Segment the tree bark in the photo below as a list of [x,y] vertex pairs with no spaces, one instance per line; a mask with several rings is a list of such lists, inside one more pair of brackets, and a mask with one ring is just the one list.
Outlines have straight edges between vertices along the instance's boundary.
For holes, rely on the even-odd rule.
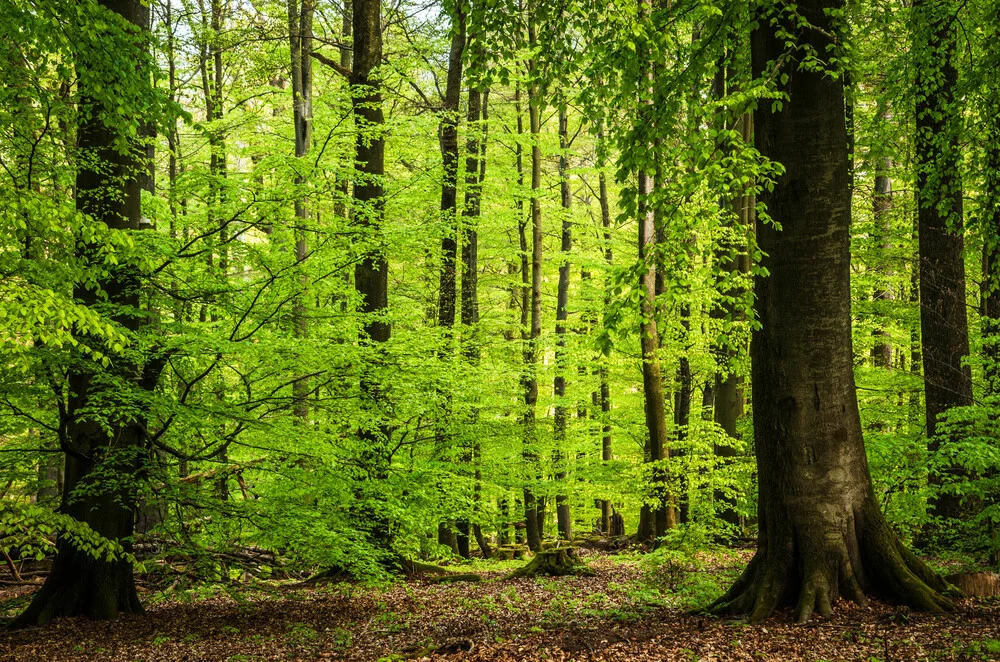
[[[478,365],[480,357],[476,336],[476,328],[479,322],[478,283],[478,225],[481,209],[481,198],[486,169],[486,150],[489,92],[470,85],[467,118],[468,133],[465,184],[465,205],[463,211],[464,230],[462,248],[463,270],[461,296],[461,318],[463,329],[464,355],[471,364]],[[477,438],[473,445],[472,452],[475,465],[474,481],[474,506],[478,515],[481,508],[482,495],[481,445]],[[473,524],[473,532],[483,557],[490,558],[493,552],[479,522]]]
[[[727,238],[715,253],[723,273],[717,288],[723,297],[723,302],[712,310],[712,315],[730,323],[744,321],[745,315],[738,302],[748,294],[741,277],[750,270],[746,236],[751,230],[754,219],[753,211],[755,199],[751,190],[738,191],[732,199],[719,201],[721,205],[730,209]],[[740,349],[728,339],[725,346],[718,349],[718,359],[722,369],[715,375],[713,418],[731,440],[738,441],[737,423],[745,412],[744,377],[736,372],[736,361]],[[740,526],[740,518],[734,507],[734,498],[718,488],[713,494],[719,519],[735,527]],[[719,99],[738,90],[736,67],[731,60],[717,73],[715,94]],[[752,114],[743,112],[734,118],[727,114],[723,121],[729,128],[739,132],[742,143],[751,144],[753,132]],[[730,463],[737,453],[733,443],[715,443],[712,450],[721,463]],[[735,48],[727,54],[730,59],[736,58]]]
[[[954,607],[942,594],[948,586],[900,543],[886,521],[876,501],[866,459],[853,374],[850,299],[850,185],[842,78],[821,71],[804,70],[787,61],[778,65],[788,77],[782,88],[788,96],[781,114],[773,112],[771,104],[761,104],[755,112],[755,145],[767,158],[783,163],[786,173],[760,195],[773,222],[757,224],[764,273],[755,277],[756,308],[761,327],[754,332],[751,347],[755,442],[759,480],[759,534],[757,552],[736,584],[711,607],[718,612],[748,613],[752,622],[760,622],[781,604],[795,604],[795,619],[803,623],[816,611],[826,616],[839,594],[864,604],[866,591],[922,609],[940,611]],[[841,0],[810,0],[798,4],[794,18],[776,8],[757,17],[752,39],[754,78],[774,76],[773,63],[782,62],[787,32],[820,55],[829,55],[840,27],[829,15],[843,8]],[[800,15],[812,24],[808,29],[794,25]]]

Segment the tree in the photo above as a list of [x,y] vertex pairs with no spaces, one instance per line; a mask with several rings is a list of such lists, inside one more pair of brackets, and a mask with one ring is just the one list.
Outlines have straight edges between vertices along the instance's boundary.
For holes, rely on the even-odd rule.
[[[301,168],[309,151],[312,139],[312,59],[314,0],[288,0],[288,14],[293,102],[293,118],[295,133],[295,157],[300,160]],[[296,223],[295,236],[295,260],[300,266],[307,258],[306,226],[309,218],[309,210],[304,193],[300,192],[294,203]],[[303,377],[294,381],[293,390],[296,403],[296,413],[304,422],[308,422],[308,379]],[[304,340],[308,331],[305,313],[305,291],[294,303],[294,332],[297,338]],[[307,179],[301,172],[294,181],[298,187],[303,188]]]
[[[711,606],[717,612],[746,613],[758,623],[784,602],[795,603],[795,618],[803,623],[816,611],[826,616],[839,594],[863,604],[869,592],[933,612],[954,608],[944,595],[947,585],[901,544],[886,521],[875,498],[864,447],[853,372],[850,300],[850,187],[843,76],[828,65],[838,54],[838,38],[845,28],[836,17],[844,5],[837,0],[809,0],[794,6],[778,1],[762,8],[751,38],[754,77],[779,77],[784,110],[761,100],[754,115],[755,144],[764,156],[783,165],[785,173],[759,193],[771,219],[757,226],[764,271],[755,277],[756,310],[760,325],[751,342],[754,428],[759,485],[759,539],[755,556],[731,589]],[[785,44],[793,39],[796,46],[790,53]]]
[[[913,5],[916,113],[915,147],[918,209],[920,319],[927,433],[932,451],[941,447],[937,427],[943,414],[952,407],[972,405],[971,369],[962,362],[969,352],[966,300],[959,133],[961,120],[956,97],[957,72],[955,65],[957,6],[948,0],[918,0]],[[935,514],[946,517],[959,517],[967,514],[968,506],[963,506],[961,496],[946,492],[938,495],[931,506]]]
[[[98,619],[114,619],[120,613],[141,613],[129,552],[134,528],[138,483],[147,449],[143,393],[154,389],[164,362],[137,350],[105,345],[81,328],[80,343],[91,345],[92,355],[76,354],[68,365],[68,396],[60,407],[59,438],[67,459],[61,511],[118,545],[117,551],[96,556],[65,536],[59,538],[53,569],[29,606],[13,623],[13,628],[44,624],[55,617],[83,615]],[[141,116],[137,102],[152,93],[147,81],[149,10],[140,0],[101,0],[98,15],[114,28],[110,37],[91,33],[80,43],[76,65],[79,83],[78,145],[80,165],[76,177],[76,209],[91,218],[98,231],[120,236],[141,228],[141,181],[148,171],[145,143],[136,137],[150,117]],[[108,246],[79,235],[79,258],[90,276],[74,286],[74,298],[93,310],[110,311],[109,318],[134,340],[145,320],[139,305],[145,278],[137,255],[128,255],[120,262],[106,261]],[[108,47],[138,68],[132,71],[115,71],[103,54]],[[95,350],[111,359],[106,369],[92,356]]]
[[566,540],[572,539],[572,522],[565,484],[567,473],[565,466],[566,458],[565,447],[567,420],[567,408],[563,400],[566,396],[566,343],[570,270],[569,258],[572,247],[572,222],[570,217],[572,198],[568,171],[570,142],[568,130],[568,118],[564,100],[558,114],[560,145],[559,169],[562,215],[561,242],[561,263],[559,269],[556,322],[557,345],[556,350],[556,373],[553,379],[553,390],[556,401],[554,416],[554,436],[556,445],[553,455],[553,462],[556,468],[555,479],[560,483],[556,501],[557,518],[559,537]]
[[[385,148],[381,88],[376,72],[382,60],[381,3],[377,0],[353,0],[353,66],[350,76],[352,102],[357,134],[355,155],[354,218],[367,235],[362,257],[354,270],[355,288],[362,299],[359,312],[364,316],[362,343],[369,344],[376,356],[385,350],[381,346],[390,340],[391,328],[385,316],[388,312],[388,264],[382,237],[385,206],[385,199],[382,179],[385,173]],[[376,409],[383,404],[384,392],[379,383],[376,365],[368,365],[362,375],[360,387],[370,409],[372,423],[361,428],[359,436],[366,445],[362,460],[368,475],[376,481],[386,480],[391,462],[390,444],[391,428]],[[383,509],[369,509],[368,516],[373,540],[385,548],[389,546],[391,536],[387,516]]]
[[[676,525],[676,514],[668,494],[666,470],[662,463],[670,456],[667,445],[667,424],[659,355],[660,344],[656,316],[657,267],[656,250],[656,209],[654,197],[656,161],[655,140],[651,140],[645,133],[653,123],[654,67],[646,58],[652,57],[650,52],[639,51],[639,60],[643,62],[639,70],[639,113],[642,120],[636,128],[644,138],[639,147],[639,168],[637,173],[638,257],[642,264],[639,283],[640,291],[640,322],[639,326],[646,433],[646,461],[654,465],[652,476],[655,504],[643,509],[643,517],[639,529],[639,537],[649,543]],[[651,2],[639,0],[639,19],[649,24]]]

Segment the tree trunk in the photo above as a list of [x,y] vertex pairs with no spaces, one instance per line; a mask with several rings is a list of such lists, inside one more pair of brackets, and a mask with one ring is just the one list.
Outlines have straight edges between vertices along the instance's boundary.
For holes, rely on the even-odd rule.
[[993,91],[994,109],[985,116],[992,117],[992,125],[988,127],[988,136],[984,142],[987,150],[984,187],[985,199],[982,215],[985,222],[983,241],[983,281],[981,297],[982,332],[984,345],[986,393],[990,396],[1000,396],[1000,89]]
[[[942,440],[937,433],[937,426],[943,414],[952,407],[972,405],[971,369],[961,363],[969,353],[966,301],[962,207],[962,185],[959,170],[961,147],[959,140],[961,117],[956,107],[955,88],[958,76],[953,62],[956,46],[955,24],[958,8],[949,0],[916,0],[913,5],[914,31],[913,52],[918,53],[916,73],[916,134],[915,138],[920,266],[920,297],[922,353],[924,373],[926,426],[930,450],[937,451]],[[964,504],[961,495],[942,493],[931,503],[934,515],[954,518],[970,516],[973,504]],[[964,475],[962,470],[955,468],[954,473]]]
[[[143,418],[133,411],[136,395],[131,389],[153,389],[162,366],[155,361],[143,366],[109,347],[101,347],[98,339],[82,335],[80,339],[111,358],[110,381],[89,358],[79,357],[68,364],[69,395],[65,412],[61,412],[61,444],[66,453],[62,512],[85,524],[104,537],[130,550],[135,518],[139,474],[146,454]],[[103,75],[88,76],[84,68],[92,55],[78,61],[80,104],[77,147],[83,156],[76,178],[77,209],[114,233],[140,229],[141,214],[141,180],[147,174],[146,147],[130,135],[138,134],[148,118],[129,118],[130,125],[105,125],[105,113],[97,99],[113,91],[105,89],[96,93],[87,82],[105,80]],[[52,571],[25,611],[11,625],[15,628],[41,625],[56,617],[81,615],[97,619],[115,619],[119,613],[140,613],[142,609],[135,586],[131,563],[121,556],[96,558],[60,537]],[[136,263],[123,263],[96,277],[96,288],[81,284],[74,287],[74,298],[90,307],[109,312],[111,318],[127,330],[138,331],[144,318],[139,312],[143,275]],[[138,27],[146,40],[150,17],[148,7],[138,0],[101,0],[100,6]],[[125,50],[118,54],[137,65],[148,60],[138,39],[115,34],[108,46]],[[80,261],[95,270],[107,269],[100,253],[102,247],[80,241]],[[122,72],[123,85],[140,85],[144,77],[138,69],[135,73]],[[90,408],[98,406],[105,412],[110,405],[113,409],[96,420]]]
[[[725,285],[720,285],[720,291],[725,297],[723,303],[712,312],[728,322],[742,321],[745,317],[742,307],[737,302],[744,298],[747,293],[737,276],[750,272],[750,258],[747,250],[746,237],[754,221],[755,198],[751,191],[742,191],[732,199],[723,203],[732,208],[732,217],[727,244],[718,251]],[[719,353],[723,371],[716,374],[714,388],[714,420],[725,432],[729,439],[738,440],[737,422],[745,413],[744,377],[736,372],[736,365],[739,349],[732,343],[728,343]],[[734,507],[734,498],[721,490],[715,490],[713,494],[719,518],[734,527],[740,526],[740,518]],[[752,116],[748,113],[742,113],[732,121],[732,127],[739,132],[743,142],[749,144],[753,134]],[[723,463],[730,462],[738,454],[734,444],[714,443],[713,452]],[[723,76],[723,85],[735,88],[735,74],[730,67]]]
[[[599,377],[599,393],[602,425],[601,456],[602,464],[606,464],[612,460],[611,402],[609,376],[607,361],[602,357],[598,371]],[[609,269],[613,267],[613,251],[611,243],[611,218],[606,176],[602,168],[599,175],[599,201],[601,212],[602,237],[604,242],[604,257]],[[601,514],[601,531],[610,535],[612,511],[611,501],[603,498],[600,502]],[[603,304],[605,312],[611,307],[611,297],[610,276],[605,281],[605,290]],[[604,151],[604,138],[603,129],[598,130],[598,142],[601,156],[599,166],[605,166]]]
[[[538,360],[538,344],[541,332],[542,240],[541,189],[541,173],[542,161],[540,144],[541,124],[541,101],[536,81],[528,86],[528,103],[529,131],[531,135],[531,197],[530,202],[532,235],[531,250],[530,326],[528,330],[524,351],[525,375],[523,380],[525,411],[524,418],[525,440],[525,457],[529,472],[537,472],[537,451],[536,408],[538,393],[537,366]],[[541,548],[541,525],[539,521],[539,501],[530,486],[525,488],[524,497],[527,536],[529,548],[537,553]],[[528,18],[528,45],[533,53],[537,42],[535,20],[533,13],[529,9]],[[534,73],[536,66],[532,60],[529,64],[529,75]]]
[[[293,102],[293,118],[295,133],[295,155],[304,168],[304,157],[308,154],[312,138],[312,56],[314,0],[288,0],[288,12]],[[294,180],[298,190],[294,205],[295,211],[295,257],[300,269],[307,256],[306,228],[309,212],[304,191],[307,178],[300,172]],[[309,388],[308,379],[302,378],[294,380],[293,387],[294,413],[302,422],[308,422],[308,399]],[[306,283],[303,276],[301,279],[303,290],[296,299],[293,308],[294,338],[304,340],[307,334],[307,323],[305,315]]]
[[[383,185],[385,145],[381,90],[381,83],[372,72],[382,61],[382,32],[379,0],[353,0],[353,65],[350,78],[357,137],[355,155],[355,182],[353,190],[353,215],[355,223],[362,228],[366,237],[366,249],[354,272],[355,288],[360,295],[361,304],[359,310],[364,319],[362,340],[368,342],[372,351],[378,355],[379,347],[390,339],[391,329],[385,318],[388,306],[388,264],[382,244],[382,228],[385,206]],[[381,385],[365,370],[360,380],[360,387],[373,422],[359,430],[359,436],[367,447],[361,459],[370,477],[377,483],[387,478],[391,461],[391,428],[379,408],[384,398]],[[389,522],[380,504],[365,515],[374,543],[387,548],[390,542]],[[372,485],[371,498],[384,499],[380,486]]]
[[561,253],[557,294],[556,330],[557,340],[555,356],[556,368],[553,385],[553,390],[556,401],[554,415],[554,436],[555,448],[553,452],[554,475],[557,485],[556,505],[558,534],[561,539],[572,540],[572,525],[570,508],[566,494],[567,458],[564,449],[568,416],[568,409],[564,401],[566,394],[566,345],[570,267],[569,255],[572,248],[572,237],[571,208],[572,200],[568,173],[569,163],[568,152],[569,148],[568,117],[564,103],[559,111],[559,129],[560,147],[559,170],[562,214]]
[[[773,222],[757,224],[764,274],[755,277],[756,307],[761,326],[754,333],[751,346],[755,442],[759,480],[759,535],[757,552],[736,584],[711,607],[720,612],[748,613],[758,623],[783,604],[795,604],[795,618],[803,623],[816,611],[826,616],[839,594],[864,604],[866,592],[933,612],[953,608],[941,592],[948,586],[900,543],[883,516],[874,495],[863,442],[853,374],[850,298],[850,188],[842,79],[822,71],[791,69],[782,90],[788,95],[782,114],[773,113],[771,104],[761,104],[755,112],[755,144],[763,155],[784,165],[786,173],[760,195]],[[786,13],[758,16],[752,40],[754,78],[775,75],[771,68],[785,53],[786,30],[817,53],[828,54],[841,24],[830,16],[844,5],[838,0],[810,0],[799,4],[795,19]],[[799,15],[812,22],[814,29],[802,29],[793,24]]]
[[[473,365],[478,365],[480,356],[476,338],[476,330],[479,320],[478,285],[478,225],[480,214],[482,188],[486,170],[486,150],[489,90],[481,91],[473,86],[469,90],[467,119],[468,133],[465,181],[466,185],[463,218],[465,224],[462,247],[463,270],[461,296],[461,318],[463,329],[464,356]],[[473,445],[472,452],[475,465],[474,481],[474,506],[477,514],[481,511],[482,494],[481,445],[477,438]],[[472,526],[477,543],[484,558],[490,558],[493,552],[478,522]],[[478,416],[478,412],[474,410],[473,417]]]
[[[891,159],[883,158],[880,163],[879,171],[875,176],[873,206],[875,235],[874,239],[878,242],[880,251],[887,254],[891,247],[890,237],[891,231],[892,184],[888,173],[891,166]],[[872,333],[878,340],[870,352],[874,365],[886,369],[892,369],[892,346],[887,339],[888,334],[880,325]],[[872,295],[875,301],[890,301],[894,299],[892,291],[887,286],[880,284]],[[891,276],[891,272],[879,268],[879,275],[885,278]],[[881,316],[877,309],[876,315]]]
[[[638,257],[646,264],[640,278],[640,337],[645,417],[647,432],[645,460],[655,465],[652,474],[652,488],[655,504],[643,509],[646,525],[641,520],[639,538],[650,543],[676,525],[676,514],[668,490],[667,477],[662,464],[667,458],[667,425],[659,357],[659,338],[656,319],[656,281],[655,236],[656,214],[652,199],[654,188],[654,176],[644,167],[638,171],[637,210],[639,220]],[[639,101],[640,116],[643,122],[651,122],[653,103],[653,80],[652,65],[647,65],[644,74],[644,88]],[[648,21],[650,4],[647,0],[639,0],[640,16]],[[654,149],[652,143],[638,147],[646,151]]]
[[[443,232],[441,243],[441,268],[439,280],[438,313],[437,317],[438,325],[442,330],[442,342],[438,355],[443,362],[450,363],[452,356],[453,330],[456,318],[457,284],[458,229],[457,216],[458,140],[459,109],[461,90],[463,56],[466,38],[465,17],[457,7],[452,16],[452,31],[446,87],[441,106],[441,114],[438,132],[440,149],[442,157],[442,179],[440,205],[440,216]],[[451,418],[451,393],[446,391],[443,395],[444,400],[437,432],[437,444],[442,450],[453,448],[445,422]],[[456,522],[458,553],[464,558],[469,558],[469,523],[466,518]],[[468,463],[468,454],[463,451],[459,459],[462,464]]]

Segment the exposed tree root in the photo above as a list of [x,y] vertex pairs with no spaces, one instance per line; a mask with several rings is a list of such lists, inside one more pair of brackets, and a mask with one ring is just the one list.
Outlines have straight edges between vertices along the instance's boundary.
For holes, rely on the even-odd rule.
[[746,614],[750,622],[759,623],[771,615],[776,608],[794,604],[794,619],[800,623],[806,622],[815,614],[828,617],[838,596],[862,605],[867,603],[866,593],[922,611],[935,612],[954,611],[954,603],[946,596],[962,594],[948,584],[898,541],[872,500],[839,534],[805,527],[798,531],[790,526],[780,526],[769,539],[764,530],[757,552],[741,576],[725,594],[708,607],[708,611],[718,614]]
[[113,620],[121,613],[142,613],[143,609],[137,594],[131,565],[122,559],[109,562],[93,558],[84,552],[67,547],[60,551],[51,573],[42,587],[33,597],[29,607],[7,627],[11,630],[43,625],[55,618],[67,616],[84,616],[97,620]]

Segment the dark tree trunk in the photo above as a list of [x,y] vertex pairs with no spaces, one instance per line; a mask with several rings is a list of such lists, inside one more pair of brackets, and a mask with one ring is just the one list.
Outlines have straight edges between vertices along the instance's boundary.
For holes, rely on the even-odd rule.
[[[153,389],[162,366],[154,360],[143,366],[99,343],[99,339],[81,335],[80,341],[111,357],[110,375],[101,375],[98,366],[82,356],[71,362],[68,373],[69,393],[65,412],[61,412],[60,441],[66,456],[62,512],[88,525],[91,529],[129,551],[134,528],[138,483],[146,453],[143,418],[131,410],[136,396],[130,389]],[[132,138],[118,119],[109,127],[102,107],[96,99],[113,91],[106,89],[98,92],[88,87],[88,82],[105,80],[104,74],[86,75],[86,69],[100,54],[83,54],[77,63],[81,109],[77,138],[81,165],[76,177],[77,209],[110,230],[119,232],[141,229],[141,182],[148,169],[146,146]],[[52,571],[23,614],[14,621],[13,628],[45,624],[55,617],[81,615],[97,619],[115,619],[119,613],[141,613],[130,562],[121,556],[96,558],[60,537]],[[74,286],[74,298],[87,306],[109,312],[116,323],[133,332],[141,328],[144,315],[138,312],[144,277],[138,264],[125,262],[96,277],[96,288],[80,285]],[[138,0],[101,0],[100,6],[142,29],[142,38],[116,35],[108,46],[125,51],[118,54],[136,65],[148,61],[139,39],[146,39],[150,17],[148,7]],[[84,244],[81,238],[80,260],[93,269],[104,268],[99,245]],[[128,84],[141,85],[142,73],[137,70],[134,74],[122,73]],[[145,118],[129,118],[131,128],[141,134]],[[90,409],[98,405],[104,411],[110,405],[113,409],[97,421]]]
[[[714,392],[714,420],[732,440],[739,440],[737,425],[745,410],[744,377],[736,372],[737,347],[730,345],[723,350],[725,372],[716,376]],[[750,259],[747,249],[745,236],[740,236],[751,228],[754,221],[755,196],[749,192],[744,192],[732,201],[734,219],[737,221],[730,244],[722,261],[722,267],[730,284],[740,275],[750,272]],[[722,317],[731,322],[743,320],[745,316],[742,308],[737,302],[745,298],[747,291],[740,285],[731,284],[726,291],[726,299],[721,308]],[[734,526],[740,526],[740,518],[734,509],[734,499],[718,490],[713,497],[723,505],[719,510],[719,518]],[[747,112],[736,119],[735,128],[740,131],[743,141],[749,143],[752,139],[752,116]],[[716,456],[722,458],[733,458],[738,454],[733,444],[716,444],[713,449]]]
[[[353,64],[350,79],[357,136],[355,155],[355,181],[353,191],[353,219],[365,231],[367,248],[362,259],[355,267],[355,288],[361,299],[359,310],[364,319],[362,340],[370,343],[372,352],[381,353],[379,346],[390,340],[391,328],[384,318],[388,305],[388,264],[381,241],[385,204],[383,185],[385,147],[381,90],[381,83],[373,74],[382,61],[381,3],[377,0],[353,0],[353,31],[354,35]],[[388,477],[391,460],[391,428],[379,408],[384,398],[381,386],[366,370],[360,379],[360,387],[371,413],[372,423],[358,431],[367,448],[361,459],[369,476],[377,483]],[[365,515],[374,543],[388,548],[390,541],[389,523],[381,503]],[[384,499],[380,486],[371,484],[371,499]]]
[[[899,542],[883,516],[874,495],[863,442],[853,374],[850,304],[850,187],[842,79],[822,72],[786,68],[788,98],[780,115],[761,103],[755,114],[755,144],[765,156],[783,164],[786,172],[762,198],[774,223],[758,223],[758,239],[767,275],[755,278],[756,305],[761,327],[754,332],[751,348],[755,441],[759,482],[759,535],[757,553],[735,585],[712,606],[719,612],[749,613],[751,621],[760,622],[782,604],[795,604],[795,619],[806,622],[815,610],[826,616],[839,595],[864,603],[866,591],[931,612],[953,608],[941,593],[947,585]],[[752,39],[754,77],[774,75],[769,63],[782,62],[787,31],[822,55],[829,52],[840,25],[826,13],[843,8],[839,0],[811,0],[797,5],[797,13],[816,28],[797,28],[787,13],[758,16]]]
[[438,324],[445,329],[446,339],[450,338],[456,315],[457,249],[458,242],[457,213],[458,147],[459,104],[461,91],[463,54],[465,46],[465,20],[461,12],[451,18],[454,22],[450,49],[446,88],[442,103],[439,131],[439,141],[443,164],[441,196],[441,219],[444,232],[441,243],[441,268],[438,307]]
[[984,187],[985,199],[982,215],[985,222],[983,241],[983,281],[981,299],[982,330],[984,346],[986,391],[989,396],[1000,396],[1000,89],[995,89],[992,95],[995,105],[987,117],[992,117],[992,125],[988,127],[985,143],[987,150]]
[[[969,353],[966,301],[962,207],[962,185],[959,170],[961,155],[959,136],[961,118],[955,95],[957,76],[955,65],[957,7],[949,0],[916,0],[913,5],[914,29],[914,52],[918,53],[916,73],[916,125],[915,148],[917,180],[920,280],[921,341],[924,374],[926,427],[932,452],[937,450],[941,442],[937,429],[941,416],[951,408],[972,405],[971,369],[961,363]],[[942,493],[932,502],[932,513],[944,517],[968,517],[972,506],[956,494]]]
[[[452,15],[452,36],[449,54],[446,88],[442,101],[438,133],[442,162],[442,179],[440,205],[440,215],[443,232],[441,243],[441,268],[439,280],[438,312],[437,321],[442,330],[442,344],[439,350],[439,358],[446,363],[452,359],[453,330],[456,317],[458,238],[457,190],[459,157],[458,143],[459,108],[462,83],[463,55],[466,40],[465,17],[458,8]],[[451,394],[446,391],[437,433],[438,446],[442,449],[453,447],[446,429],[452,407]],[[458,553],[464,558],[469,558],[469,521],[461,518],[456,524]],[[460,454],[460,462],[467,465],[470,455],[463,450]]]
[[555,356],[556,366],[553,389],[556,401],[554,415],[554,436],[555,448],[553,452],[554,474],[558,490],[556,498],[557,525],[559,537],[565,540],[572,540],[572,525],[570,508],[566,494],[567,458],[564,449],[568,416],[568,409],[564,401],[566,394],[566,345],[570,267],[569,255],[572,248],[572,231],[571,214],[572,196],[568,175],[569,163],[568,152],[569,148],[568,117],[564,104],[559,110],[559,128],[560,148],[559,169],[562,213],[561,251],[557,295],[556,329],[557,341]]
[[456,534],[454,530],[448,523],[443,522],[438,525],[437,539],[439,544],[448,547],[455,555],[459,554],[459,549]]
[[[467,121],[469,136],[467,142],[465,205],[463,211],[463,220],[465,224],[462,251],[463,270],[461,296],[461,318],[463,329],[464,355],[471,364],[478,365],[480,357],[476,339],[476,330],[479,320],[478,285],[478,233],[482,188],[485,177],[488,109],[488,90],[481,91],[473,86],[469,90]],[[477,438],[472,447],[473,460],[475,464],[474,483],[474,506],[478,515],[481,508],[482,494],[481,445]],[[484,558],[490,558],[493,552],[480,524],[476,523],[473,528],[477,543]]]

